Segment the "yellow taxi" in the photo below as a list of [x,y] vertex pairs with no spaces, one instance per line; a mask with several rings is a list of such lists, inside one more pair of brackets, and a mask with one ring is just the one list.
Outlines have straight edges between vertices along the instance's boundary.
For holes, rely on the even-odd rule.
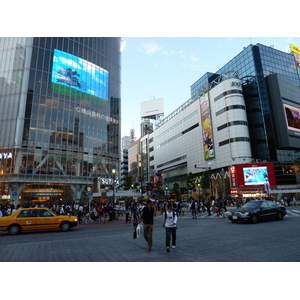
[[15,211],[12,215],[3,217],[0,218],[0,231],[7,231],[11,234],[17,234],[22,231],[39,230],[56,229],[60,229],[65,232],[70,230],[71,227],[77,226],[78,220],[76,216],[64,215],[57,215],[49,209],[45,208],[23,208]]

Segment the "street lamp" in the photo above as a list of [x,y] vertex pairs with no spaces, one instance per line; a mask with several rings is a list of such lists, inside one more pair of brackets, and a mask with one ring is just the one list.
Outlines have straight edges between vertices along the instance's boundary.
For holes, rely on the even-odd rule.
[[112,175],[113,183],[112,181],[113,193],[113,204],[115,204],[115,181],[116,167],[114,164],[112,167]]
[[169,200],[169,196],[168,198],[169,194],[169,189],[167,185],[165,188],[165,192],[166,200]]

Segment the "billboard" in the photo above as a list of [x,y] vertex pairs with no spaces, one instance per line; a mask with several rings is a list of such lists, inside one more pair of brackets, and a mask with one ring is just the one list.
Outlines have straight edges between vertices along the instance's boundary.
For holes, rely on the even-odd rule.
[[[109,73],[102,68],[88,61],[76,56],[60,50],[54,49],[51,82],[56,85],[55,91],[65,94],[69,91],[71,95],[76,95],[76,90],[78,97],[79,99],[82,93],[87,94],[108,101],[108,85]],[[58,88],[56,86],[62,86],[66,88]],[[73,93],[68,90],[66,92],[66,89],[71,89]]]
[[253,185],[262,185],[267,182],[268,182],[268,171],[267,166],[258,166],[254,167],[244,167],[243,170],[243,175],[244,183],[246,186]]
[[283,104],[285,115],[285,116],[287,127],[290,131],[291,130],[295,131],[300,132],[300,108],[295,107],[290,105],[284,104]]
[[160,99],[155,99],[153,100],[141,102],[141,117],[144,118],[150,118],[160,114],[164,114],[164,99],[162,98],[158,98]]
[[275,172],[273,163],[257,163],[255,164],[243,164],[235,166],[235,178],[236,184],[233,184],[231,177],[231,181],[232,187],[237,187],[241,188],[245,187],[249,188],[262,187],[267,183],[271,186],[276,186]]
[[298,73],[299,79],[300,77],[300,49],[294,45],[292,44],[290,44],[290,46],[291,50],[294,55],[296,63]]
[[204,152],[204,159],[207,160],[211,159],[215,157],[214,147],[213,140],[213,136],[210,111],[209,97],[207,92],[200,97],[200,113],[201,117],[202,133]]

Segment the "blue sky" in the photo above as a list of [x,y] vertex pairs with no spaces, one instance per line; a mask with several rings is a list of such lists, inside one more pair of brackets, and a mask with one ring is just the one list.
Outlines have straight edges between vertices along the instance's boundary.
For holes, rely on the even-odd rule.
[[122,113],[121,130],[122,136],[129,135],[131,127],[135,129],[135,137],[140,138],[140,125],[141,121],[140,110],[140,102],[161,98],[164,98],[164,111],[166,116],[172,112],[190,98],[190,86],[206,72],[215,72],[250,44],[261,43],[268,46],[273,46],[277,49],[282,51],[289,52],[290,43],[300,47],[300,38],[286,37],[279,38],[279,37],[206,37],[121,37],[126,44],[122,53],[121,84]]

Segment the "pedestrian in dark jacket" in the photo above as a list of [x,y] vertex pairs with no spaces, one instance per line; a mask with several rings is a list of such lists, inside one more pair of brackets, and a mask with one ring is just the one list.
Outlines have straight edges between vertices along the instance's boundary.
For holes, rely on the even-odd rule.
[[148,200],[147,204],[148,205],[144,207],[141,212],[139,221],[142,221],[143,219],[144,227],[144,237],[145,239],[148,244],[148,251],[151,251],[152,249],[152,240],[153,226],[154,216],[156,216],[156,209],[153,202],[150,200]]
[[208,214],[209,215],[211,215],[210,206],[211,208],[210,199],[206,199],[206,206]]

